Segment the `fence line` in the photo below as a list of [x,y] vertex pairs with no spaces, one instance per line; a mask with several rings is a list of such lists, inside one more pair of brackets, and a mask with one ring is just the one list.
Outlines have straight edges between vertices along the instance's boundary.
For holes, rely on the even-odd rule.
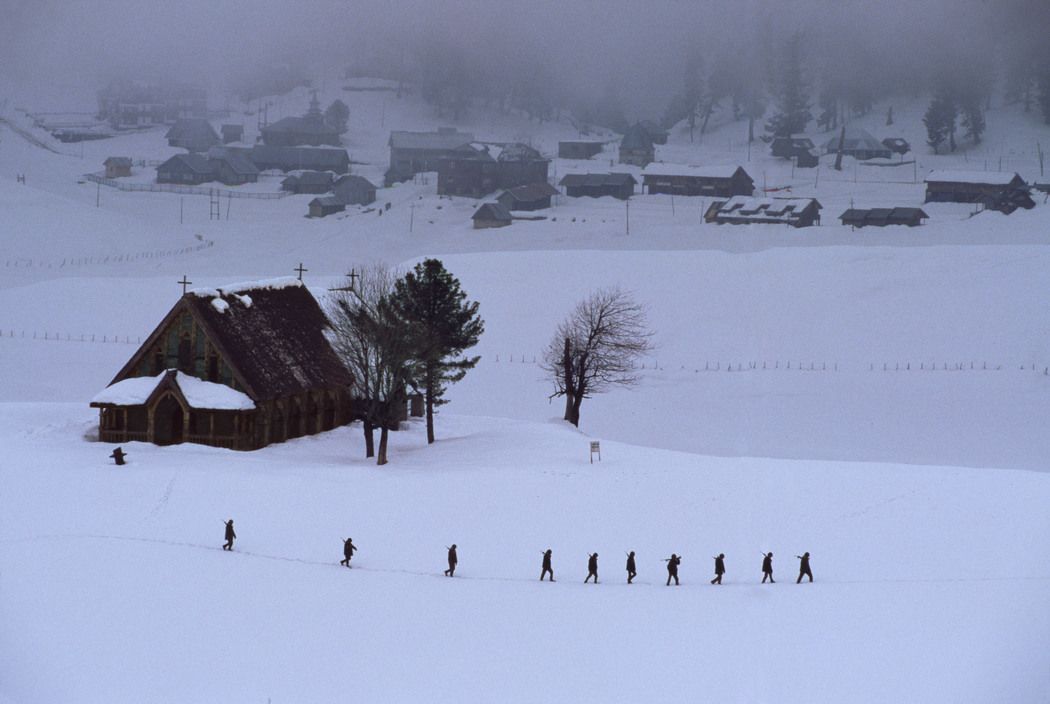
[[210,239],[200,244],[173,249],[145,251],[99,256],[66,257],[61,260],[39,260],[19,257],[5,260],[5,268],[24,269],[32,268],[51,269],[59,269],[86,266],[105,265],[171,257],[194,253],[213,247],[215,243]]
[[193,186],[174,184],[124,182],[115,179],[111,179],[93,173],[83,174],[83,178],[93,182],[127,192],[165,192],[189,195],[201,195],[218,196],[228,198],[240,198],[270,200],[281,199],[294,194],[285,191],[271,192],[260,192],[238,191],[215,187]]
[[0,339],[27,339],[43,341],[70,342],[105,344],[141,345],[143,339],[139,336],[78,333],[63,333],[47,331],[31,331],[0,328]]

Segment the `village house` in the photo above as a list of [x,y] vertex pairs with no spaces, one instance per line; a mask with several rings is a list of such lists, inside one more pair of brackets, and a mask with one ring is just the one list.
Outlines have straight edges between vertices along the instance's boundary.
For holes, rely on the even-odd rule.
[[516,143],[502,145],[474,143],[462,146],[438,161],[438,173],[437,194],[442,195],[465,196],[480,198],[501,188],[507,189],[533,183],[546,183],[549,163],[538,151],[524,144]]
[[281,181],[281,190],[297,194],[323,194],[331,191],[334,180],[333,173],[325,171],[306,171],[299,174],[286,177]]
[[[876,158],[891,158],[893,152],[885,145],[864,129],[848,125],[845,129],[845,136],[842,140],[842,154],[860,160],[866,160]],[[826,154],[838,154],[841,132],[824,143],[824,150]]]
[[927,176],[925,202],[980,203],[987,209],[996,210],[1008,215],[1018,208],[1030,209],[1035,206],[1028,185],[1016,172],[977,172],[934,170]]
[[644,167],[655,159],[655,151],[652,140],[648,132],[637,124],[628,129],[622,138],[619,149],[619,159],[620,163]]
[[204,119],[191,118],[178,120],[167,132],[165,136],[169,146],[186,149],[191,152],[206,152],[212,147],[220,144],[221,140],[209,122]]
[[157,167],[157,183],[162,183],[188,185],[197,185],[215,180],[215,170],[211,162],[203,155],[193,152],[185,154],[178,154],[172,157]]
[[474,229],[482,229],[504,227],[512,224],[512,217],[509,211],[501,204],[497,202],[489,202],[481,205],[472,217]]
[[795,135],[790,137],[774,137],[771,146],[771,152],[774,157],[791,159],[795,160],[796,166],[803,168],[810,168],[817,167],[819,163],[819,156],[811,139],[802,135]]
[[223,124],[220,129],[222,137],[222,144],[228,144],[242,141],[243,138],[244,126],[239,124]]
[[495,199],[509,211],[532,211],[551,208],[551,196],[559,195],[559,191],[546,182],[517,186],[505,191]]
[[334,196],[324,196],[312,199],[308,205],[308,216],[312,218],[319,218],[345,211],[346,203]]
[[241,152],[220,147],[215,147],[208,151],[208,159],[212,166],[216,180],[226,185],[232,186],[258,182],[260,171],[253,162]]
[[206,94],[204,90],[193,86],[175,83],[159,84],[127,80],[115,80],[98,92],[98,119],[107,122],[115,129],[132,129],[164,124],[173,125],[178,119],[193,118],[207,118]]
[[921,225],[923,220],[929,217],[922,209],[911,207],[894,207],[896,208],[847,209],[839,218],[844,226],[850,226],[854,228],[859,228],[867,226],[882,227],[897,225],[912,227]]
[[89,405],[99,409],[99,440],[106,443],[147,442],[163,445],[191,442],[239,450],[252,450],[293,438],[322,432],[348,423],[355,417],[352,396],[353,379],[325,337],[330,323],[308,289],[298,279],[281,279],[185,293],[110,383]]
[[558,154],[559,158],[570,159],[588,159],[602,152],[604,144],[598,141],[559,141],[558,146]]
[[345,205],[368,205],[376,201],[376,186],[366,179],[357,175],[346,175],[335,181],[332,187],[333,196]]
[[698,167],[654,162],[646,166],[643,171],[643,189],[650,194],[668,194],[686,196],[711,196],[728,198],[734,196],[750,196],[754,190],[754,180],[739,166],[716,166]]
[[347,174],[350,169],[350,160],[347,151],[342,149],[304,147],[282,147],[262,145],[255,145],[249,149],[241,150],[261,171],[278,170],[283,172],[308,170],[319,171],[330,171],[336,174]]
[[638,123],[641,128],[645,130],[653,144],[661,145],[665,145],[668,140],[669,134],[668,130],[662,127],[653,121],[646,119]]
[[308,111],[303,117],[287,117],[262,127],[260,131],[264,145],[281,147],[308,146],[340,146],[340,131],[327,124],[321,110],[315,93],[311,99]]
[[629,199],[633,195],[637,181],[632,174],[625,173],[589,173],[585,174],[568,174],[561,179],[559,185],[565,187],[567,197],[600,197],[609,196],[623,200]]
[[388,143],[390,150],[390,162],[385,178],[385,186],[411,179],[416,173],[437,171],[439,161],[461,147],[474,141],[474,135],[470,133],[460,132],[453,128],[440,128],[435,132],[392,131]]
[[815,198],[769,198],[736,196],[726,201],[714,201],[704,215],[705,222],[719,224],[781,224],[798,228],[819,225],[821,205]]
[[128,157],[121,157],[109,156],[103,163],[105,170],[105,177],[108,179],[131,176],[132,160]]

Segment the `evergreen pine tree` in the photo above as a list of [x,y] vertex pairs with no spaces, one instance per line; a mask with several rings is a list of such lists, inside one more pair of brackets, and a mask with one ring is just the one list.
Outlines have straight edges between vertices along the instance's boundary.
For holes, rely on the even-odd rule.
[[979,144],[981,141],[981,137],[985,129],[985,120],[982,105],[983,100],[980,95],[973,94],[967,96],[960,101],[961,105],[962,118],[961,122],[966,131],[966,136],[972,140],[973,144]]
[[954,151],[954,127],[957,111],[954,101],[947,91],[939,91],[932,99],[923,119],[928,135],[927,143],[934,148],[934,152],[938,153],[939,148],[946,140],[950,140],[950,149]]
[[774,80],[773,90],[778,110],[766,124],[766,130],[776,137],[789,137],[794,134],[803,132],[812,118],[805,85],[802,74],[802,54],[801,35],[795,34],[790,38],[785,46]]
[[886,126],[890,126],[894,124],[893,113],[893,109],[892,105],[888,107],[886,122]]
[[427,259],[396,282],[392,302],[398,317],[403,321],[405,334],[409,337],[414,363],[413,381],[425,394],[427,433],[428,443],[434,443],[433,408],[448,402],[443,397],[448,384],[458,382],[477,364],[479,357],[462,357],[463,352],[476,345],[484,329],[484,322],[478,315],[479,303],[467,301],[458,280],[447,271],[440,260]]

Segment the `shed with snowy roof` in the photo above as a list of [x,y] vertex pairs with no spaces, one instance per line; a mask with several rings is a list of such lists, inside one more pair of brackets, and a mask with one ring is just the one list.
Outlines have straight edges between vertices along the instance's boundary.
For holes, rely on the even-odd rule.
[[558,184],[565,187],[567,197],[598,197],[609,196],[626,201],[633,194],[637,181],[630,173],[587,173],[585,174],[569,174],[563,177]]
[[844,132],[844,137],[841,133],[825,141],[824,150],[826,154],[838,154],[840,141],[842,145],[842,153],[847,156],[851,156],[859,160],[865,160],[875,158],[890,158],[893,154],[892,150],[864,129],[853,126],[846,126]]
[[191,442],[240,450],[253,450],[275,442],[332,429],[353,420],[352,377],[325,337],[330,323],[315,299],[299,280],[289,278],[186,292],[109,384],[89,405],[99,409],[99,440],[112,443],[143,441],[163,445]]
[[505,191],[495,199],[509,211],[532,211],[550,208],[552,196],[559,195],[559,191],[546,182],[516,186]]
[[1015,172],[994,172],[939,170],[930,171],[926,179],[926,193],[925,202],[981,203],[985,208],[999,211],[1008,214],[1019,208],[1032,209],[1035,205],[1027,183]]
[[821,205],[815,198],[770,198],[737,196],[725,201],[714,201],[707,210],[704,217],[706,222],[720,224],[782,224],[797,228],[819,225]]
[[481,205],[477,210],[472,217],[474,229],[498,228],[511,225],[512,221],[512,217],[509,211],[501,204],[497,202],[488,202]]
[[654,162],[646,166],[643,171],[643,187],[650,194],[666,194],[686,196],[710,196],[717,197],[750,196],[755,188],[753,180],[740,166],[690,166]]

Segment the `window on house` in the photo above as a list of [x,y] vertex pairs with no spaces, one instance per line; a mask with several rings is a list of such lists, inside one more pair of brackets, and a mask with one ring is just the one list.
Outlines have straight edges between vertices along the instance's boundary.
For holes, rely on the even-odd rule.
[[192,346],[189,334],[185,334],[179,339],[178,354],[178,369],[189,374],[193,374],[193,367]]

